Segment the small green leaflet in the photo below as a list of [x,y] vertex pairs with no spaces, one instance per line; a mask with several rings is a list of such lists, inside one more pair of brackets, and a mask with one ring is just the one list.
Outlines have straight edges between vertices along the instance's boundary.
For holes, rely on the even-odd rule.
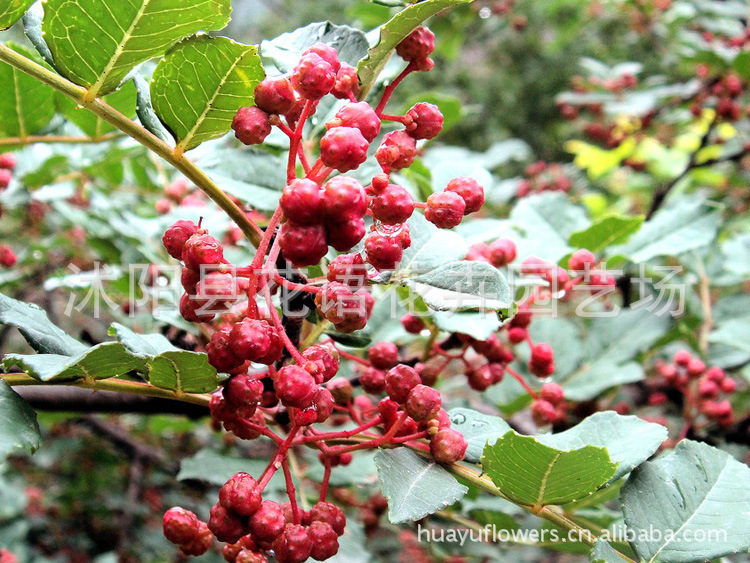
[[240,107],[252,105],[255,86],[263,79],[265,75],[255,46],[244,45],[223,37],[214,38],[203,35],[189,38],[176,45],[157,66],[153,74],[151,85],[151,100],[156,113],[178,140],[177,149],[185,151],[195,147],[205,141],[222,136],[229,131],[233,117]]
[[6,0],[6,5],[0,8],[0,31],[8,28],[20,18],[21,18],[35,0]]
[[89,89],[88,97],[92,99],[113,91],[134,67],[150,58],[162,55],[169,47],[182,38],[200,31],[219,30],[228,23],[231,10],[230,0],[121,0],[113,1],[91,0],[45,0],[44,7],[45,14],[42,26],[45,39],[53,55],[56,67],[72,81]]
[[580,248],[585,248],[595,253],[600,252],[611,245],[620,244],[625,243],[632,234],[637,232],[644,220],[644,216],[626,217],[611,215],[598,220],[587,229],[572,234],[569,240],[571,245]]
[[545,446],[533,437],[521,436],[510,430],[493,445],[487,444],[482,457],[482,468],[504,495],[515,503],[538,508],[547,505],[558,505],[582,498],[594,492],[614,476],[618,464],[612,463],[606,449],[589,445],[582,448],[565,451]]

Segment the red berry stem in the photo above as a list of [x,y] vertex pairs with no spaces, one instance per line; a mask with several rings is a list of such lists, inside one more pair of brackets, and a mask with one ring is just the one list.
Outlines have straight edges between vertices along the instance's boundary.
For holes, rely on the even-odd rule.
[[[337,348],[337,351],[341,357],[349,360],[354,361],[364,366],[368,367],[372,366],[370,362],[364,359],[357,356],[344,351]],[[330,345],[336,347],[335,341],[328,339],[323,342]]]
[[295,437],[300,428],[299,426],[293,425],[289,433],[280,446],[277,452],[266,467],[257,482],[258,490],[263,491],[274,474],[282,465],[286,457],[288,451],[294,443]]
[[278,283],[287,289],[291,291],[302,291],[310,293],[318,293],[322,290],[320,287],[316,287],[309,284],[303,284],[292,282],[284,278],[277,273],[279,272],[273,272],[273,279]]
[[[380,415],[377,415],[374,419],[367,423],[361,425],[354,429],[346,431],[323,433],[315,431],[315,435],[309,435],[299,438],[296,444],[302,444],[318,442],[328,442],[333,440],[344,439],[363,433],[367,430],[382,423],[382,419]],[[326,456],[328,456],[329,452],[326,452]],[[309,431],[313,431],[312,427]],[[329,455],[337,455],[332,453]]]
[[414,203],[414,207],[417,208],[422,209],[426,209],[427,207],[427,203],[423,202],[419,202],[415,201]]
[[332,468],[331,459],[328,455],[325,455],[323,459],[324,467],[324,472],[320,490],[319,495],[319,502],[323,502],[326,500],[331,473]]
[[248,301],[252,303],[254,302],[257,289],[257,277],[263,265],[263,261],[275,232],[277,226],[283,216],[283,212],[279,206],[270,219],[250,266],[250,271],[248,297]]
[[393,121],[398,122],[404,124],[407,122],[407,118],[408,117],[404,116],[382,114],[378,116],[381,118],[379,119],[386,121]]
[[385,87],[380,101],[374,112],[381,118],[384,108],[395,90],[404,78],[412,72],[417,71],[419,66],[418,61],[412,60],[396,78],[389,84]]
[[427,437],[427,430],[422,431],[418,432],[405,436],[395,437],[391,440],[391,443],[403,443],[412,441],[422,439]]
[[298,149],[302,139],[304,126],[308,118],[317,104],[317,101],[307,100],[303,108],[294,130],[294,134],[290,139],[290,145],[287,169],[287,184],[296,179],[296,161],[298,154]]
[[504,370],[508,373],[521,384],[525,391],[535,399],[538,399],[538,395],[526,382],[523,377],[510,367],[506,365]]
[[370,441],[350,446],[344,446],[337,448],[332,448],[330,452],[334,455],[338,455],[364,449],[375,448],[387,443],[391,443],[395,435],[401,427],[408,417],[408,413],[404,411],[385,435]]
[[292,510],[294,520],[294,524],[300,525],[302,521],[302,514],[299,506],[296,500],[296,490],[293,481],[287,457],[285,456],[282,460],[282,469],[284,474],[287,494]]
[[285,347],[298,365],[303,366],[308,362],[301,354],[294,343],[291,341],[284,328],[275,306],[273,303],[271,294],[267,284],[263,289],[263,293],[273,323],[283,341]]

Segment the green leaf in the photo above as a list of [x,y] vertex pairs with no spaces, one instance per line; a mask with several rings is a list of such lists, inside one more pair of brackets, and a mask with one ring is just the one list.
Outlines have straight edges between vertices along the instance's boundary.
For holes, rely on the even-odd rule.
[[721,209],[699,197],[681,197],[673,200],[654,215],[650,220],[646,221],[637,233],[625,245],[612,247],[610,251],[613,255],[620,254],[628,257],[634,262],[639,263],[658,256],[673,256],[708,246],[716,237],[721,221]]
[[612,462],[618,463],[617,469],[612,478],[613,481],[622,477],[653,455],[668,436],[667,430],[663,425],[647,422],[635,416],[623,416],[611,411],[594,413],[577,425],[560,433],[536,436],[537,440],[544,445],[558,449],[565,450],[583,447],[589,445],[606,448]]
[[613,477],[617,465],[611,462],[606,449],[592,446],[566,451],[557,450],[544,445],[535,438],[521,436],[510,430],[493,445],[486,445],[482,459],[482,468],[504,495],[516,503],[537,507],[553,504],[564,504],[591,494]]
[[643,376],[643,370],[639,363],[630,361],[638,354],[647,350],[667,332],[671,325],[671,317],[667,315],[656,316],[644,308],[620,310],[615,317],[594,318],[589,327],[587,336],[582,345],[586,359],[578,370],[558,381],[564,386],[566,398],[577,401],[586,400],[611,387],[641,380]]
[[[5,63],[0,63],[0,82],[3,86],[0,90],[0,135],[8,137],[24,137],[36,133],[50,122],[55,113],[55,91],[35,79]],[[6,45],[22,55],[36,62],[40,62],[39,57],[31,51],[22,47],[9,42]]]
[[148,361],[148,380],[152,385],[179,393],[204,393],[213,391],[217,388],[219,382],[216,369],[208,363],[207,354],[185,351],[178,351],[161,353]]
[[498,269],[485,262],[463,261],[456,261],[444,264],[429,272],[406,279],[405,283],[416,293],[421,296],[425,303],[431,308],[439,311],[458,310],[492,310],[496,311],[507,310],[511,304],[510,288],[505,278]]
[[152,357],[165,352],[180,350],[172,345],[167,338],[160,334],[146,334],[144,335],[136,333],[127,327],[118,323],[113,323],[108,332],[109,336],[116,336],[117,340],[121,343],[134,355],[140,357]]
[[219,30],[228,23],[231,9],[229,0],[132,0],[112,2],[97,0],[46,0],[44,21],[42,27],[46,41],[53,55],[56,68],[74,82],[89,89],[89,97],[93,98],[112,92],[135,66],[151,58],[161,55],[178,40],[201,30]]
[[414,213],[408,221],[412,243],[409,248],[404,250],[402,260],[397,271],[397,275],[418,274],[426,273],[447,262],[463,258],[469,249],[469,245],[464,238],[455,232],[443,229],[439,229],[434,225],[426,220],[422,213]]
[[750,80],[750,53],[746,52],[739,52],[735,58],[732,65],[733,67],[742,78],[746,80]]
[[224,37],[211,37],[202,35],[188,38],[172,48],[154,70],[151,85],[151,98],[156,113],[178,140],[177,148],[187,151],[205,141],[222,136],[230,130],[232,119],[240,107],[252,105],[255,86],[265,77],[255,46],[241,44]]
[[451,428],[461,433],[467,441],[468,445],[464,460],[474,463],[479,463],[488,441],[493,443],[499,438],[507,433],[511,428],[502,418],[481,413],[472,409],[462,408],[455,408],[448,411],[451,422]]
[[142,371],[144,364],[143,360],[135,357],[120,343],[106,342],[92,347],[81,353],[71,356],[52,354],[20,355],[16,354],[7,354],[3,360],[3,365],[7,367],[17,365],[30,376],[41,381],[67,381],[85,378],[89,380],[105,379],[122,375],[135,371]]
[[17,327],[26,340],[33,349],[40,353],[70,356],[86,351],[88,347],[68,335],[49,320],[46,313],[39,307],[35,305],[21,302],[6,296],[0,293],[0,322]]
[[19,450],[24,450],[33,453],[41,446],[41,437],[36,415],[25,400],[18,395],[6,382],[0,379],[0,461],[4,460],[9,453],[15,453]]
[[674,563],[703,561],[750,550],[750,468],[737,461],[725,452],[701,443],[683,440],[670,452],[640,466],[633,472],[622,490],[620,498],[626,525],[635,532],[635,539],[631,543],[640,560],[651,562],[660,561]]
[[335,48],[341,61],[354,66],[367,54],[369,46],[366,35],[360,30],[344,25],[336,25],[329,22],[316,22],[283,34],[271,40],[262,41],[260,45],[260,54],[264,64],[270,63],[281,73],[290,72],[296,65],[302,52],[316,42],[321,42]]
[[[246,472],[254,477],[258,478],[267,465],[267,461],[260,459],[250,459],[224,455],[204,447],[193,456],[183,459],[180,465],[180,470],[177,476],[177,480],[199,480],[217,486],[222,486],[235,474],[239,472]],[[270,491],[277,491],[285,489],[285,483],[282,472],[278,471],[269,482]]]
[[569,240],[570,245],[580,248],[585,248],[595,253],[600,252],[611,245],[621,244],[625,243],[632,234],[637,232],[644,220],[644,216],[630,217],[625,217],[613,215],[598,220],[587,229],[572,234]]
[[[76,125],[87,135],[94,138],[98,138],[105,134],[116,130],[116,128],[103,120],[90,111],[78,106],[67,98],[64,99],[68,102],[68,108],[64,113],[65,117],[70,121]],[[120,89],[102,98],[106,103],[125,116],[131,118],[135,116],[136,112],[136,99],[137,95],[133,81],[128,81]]]
[[6,0],[6,6],[0,6],[0,31],[8,28],[19,19],[21,18],[35,0]]
[[458,482],[452,475],[436,462],[405,448],[378,451],[374,459],[384,496],[388,499],[390,521],[395,524],[413,520],[418,520],[450,505],[460,499],[468,492],[468,488]]
[[599,539],[589,553],[589,558],[590,563],[621,563],[624,561],[607,541]]
[[445,9],[471,2],[473,0],[426,0],[410,6],[400,12],[380,27],[380,35],[377,44],[369,49],[368,55],[359,62],[357,70],[362,88],[360,99],[363,99],[395,51],[396,46],[415,29],[421,25],[430,17]]

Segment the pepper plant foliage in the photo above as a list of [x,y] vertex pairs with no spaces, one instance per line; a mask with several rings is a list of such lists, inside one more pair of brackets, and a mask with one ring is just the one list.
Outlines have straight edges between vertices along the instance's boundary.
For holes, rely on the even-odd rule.
[[[748,409],[750,229],[747,217],[749,35],[740,2],[540,3],[457,0],[363,4],[354,11],[367,32],[354,26],[315,22],[252,46],[217,34],[230,22],[230,0],[12,1],[0,7],[0,132],[0,210],[0,321],[3,325],[0,394],[0,561],[91,560],[95,555],[142,562],[189,555],[215,561],[391,560],[396,549],[423,560],[498,560],[521,550],[568,552],[583,561],[716,561],[750,551],[750,489]],[[498,139],[475,122],[483,151],[440,141],[473,113],[445,91],[419,91],[430,77],[439,85],[460,40],[473,30],[537,49],[542,66],[550,55],[522,35],[584,5],[611,26],[632,25],[633,52],[656,38],[674,59],[673,70],[655,64],[583,58],[568,90],[557,94],[559,142],[573,163],[534,161],[531,145],[519,138]],[[50,415],[44,411],[112,410],[151,413],[145,418]],[[557,50],[578,33],[560,24]],[[94,530],[75,524],[103,513]],[[613,53],[628,51],[613,37]],[[49,484],[56,473],[70,482]]]

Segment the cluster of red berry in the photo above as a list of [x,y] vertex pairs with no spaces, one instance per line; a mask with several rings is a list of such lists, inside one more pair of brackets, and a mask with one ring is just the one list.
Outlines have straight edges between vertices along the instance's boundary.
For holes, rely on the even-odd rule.
[[[2,153],[0,156],[0,191],[6,189],[10,184],[16,164],[15,156],[11,153]],[[11,247],[7,245],[0,245],[0,266],[8,268],[13,266],[16,262],[17,258]],[[0,205],[0,218],[3,214],[3,209]]]
[[712,75],[708,65],[701,64],[696,66],[696,74],[703,84],[696,95],[690,108],[691,113],[696,117],[702,116],[705,107],[714,107],[718,117],[728,121],[735,121],[748,112],[749,108],[743,108],[742,103],[739,99],[745,90],[746,84],[737,74],[731,72],[721,76]]
[[565,170],[561,164],[557,163],[549,163],[542,161],[538,161],[527,166],[525,172],[525,178],[519,182],[516,191],[517,197],[523,197],[533,193],[540,193],[550,191],[557,191],[565,193],[569,192],[573,185],[572,180],[566,175]]
[[[677,389],[683,396],[685,403],[709,420],[717,423],[721,426],[730,426],[735,421],[731,403],[726,399],[720,399],[721,394],[730,395],[736,391],[736,382],[718,367],[708,367],[700,358],[692,356],[687,350],[681,350],[675,353],[671,363],[662,361],[658,362],[656,368],[660,378],[651,382],[653,389],[649,397],[649,405],[659,405],[668,402],[669,396],[663,391],[669,388]],[[693,414],[688,413],[687,422],[694,428]]]

